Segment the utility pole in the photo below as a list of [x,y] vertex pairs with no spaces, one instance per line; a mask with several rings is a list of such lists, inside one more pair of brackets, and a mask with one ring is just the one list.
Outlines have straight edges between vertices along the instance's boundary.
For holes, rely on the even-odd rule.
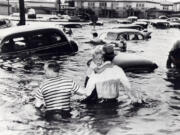
[[61,10],[61,0],[59,0],[58,2],[58,6],[59,12],[58,10],[59,14]]
[[25,25],[25,13],[24,0],[19,0],[19,6],[20,16],[20,20],[18,24],[19,25]]
[[9,0],[7,0],[8,4],[8,15],[10,15],[10,7]]

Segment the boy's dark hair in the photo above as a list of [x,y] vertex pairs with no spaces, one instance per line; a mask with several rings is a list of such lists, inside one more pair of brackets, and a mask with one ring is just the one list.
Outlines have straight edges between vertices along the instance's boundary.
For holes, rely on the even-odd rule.
[[114,47],[111,45],[105,45],[104,47],[103,45],[104,56],[103,54],[104,60],[105,61],[111,61],[112,62],[115,56]]
[[54,71],[55,72],[59,72],[60,68],[60,65],[55,61],[51,61],[49,62],[48,63],[48,68]]
[[96,31],[94,34],[93,32],[93,37],[98,37],[98,33]]

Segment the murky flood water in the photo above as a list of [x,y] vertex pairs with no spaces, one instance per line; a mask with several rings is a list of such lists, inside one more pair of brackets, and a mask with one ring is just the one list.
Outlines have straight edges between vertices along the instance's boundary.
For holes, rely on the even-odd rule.
[[[24,71],[23,68],[25,62],[21,61],[14,62],[11,66],[13,67],[12,71],[7,71],[3,69],[0,69],[0,134],[3,135],[76,135],[120,135],[162,135],[167,134],[176,135],[180,134],[180,73],[177,71],[168,71],[166,68],[166,62],[169,51],[175,41],[179,39],[180,31],[179,29],[172,29],[162,30],[152,29],[152,38],[148,41],[144,41],[136,43],[128,43],[128,53],[133,53],[147,58],[157,63],[159,67],[153,73],[127,73],[133,89],[137,89],[142,92],[147,99],[147,104],[144,105],[135,109],[131,109],[130,107],[123,107],[120,105],[115,108],[107,109],[96,106],[97,107],[89,107],[76,102],[77,96],[73,97],[72,108],[72,118],[60,121],[61,122],[48,122],[40,117],[32,106],[33,98],[33,92],[37,87],[39,82],[43,81],[43,71],[41,67],[45,61],[35,58],[34,61],[36,66],[30,71]],[[79,44],[79,52],[75,55],[69,56],[51,57],[61,63],[62,68],[61,72],[62,76],[68,77],[73,79],[81,85],[83,86],[86,72],[86,62],[90,59],[91,55],[90,53],[93,47],[93,46],[83,42],[91,38],[92,26],[86,26],[80,29],[73,29],[73,37]],[[96,27],[97,31],[100,29],[103,30],[113,25],[106,23],[104,27]]]

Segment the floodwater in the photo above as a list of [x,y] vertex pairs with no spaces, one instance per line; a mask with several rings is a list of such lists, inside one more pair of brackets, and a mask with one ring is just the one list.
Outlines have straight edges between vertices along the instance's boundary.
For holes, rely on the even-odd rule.
[[[2,64],[12,67],[11,71],[0,69],[0,134],[3,135],[77,135],[137,135],[180,135],[180,81],[180,72],[175,70],[166,70],[166,62],[169,51],[173,44],[179,37],[180,33],[180,29],[169,29],[163,30],[155,29],[151,29],[152,33],[152,37],[149,41],[145,41],[133,43],[131,42],[127,44],[128,50],[126,53],[133,53],[149,59],[157,63],[159,67],[153,73],[126,73],[131,83],[133,89],[140,91],[146,99],[147,103],[141,106],[135,108],[124,106],[126,107],[118,106],[113,108],[89,107],[77,102],[78,96],[74,96],[72,100],[72,118],[66,119],[62,119],[62,121],[48,122],[41,118],[33,107],[33,97],[35,89],[38,87],[38,83],[42,81],[44,77],[44,73],[42,69],[42,65],[47,60],[41,60],[37,58],[33,58],[35,65],[33,69],[29,70],[24,70],[24,66],[26,62],[17,60],[13,63],[9,64],[8,61]],[[90,58],[93,45],[83,42],[91,38],[92,26],[86,26],[79,29],[73,29],[73,37],[79,44],[79,51],[76,55],[58,56],[50,58],[56,60],[62,65],[61,75],[73,79],[78,83],[83,86],[86,73],[86,63]],[[113,25],[105,22],[105,26],[96,27],[96,30],[104,30]]]

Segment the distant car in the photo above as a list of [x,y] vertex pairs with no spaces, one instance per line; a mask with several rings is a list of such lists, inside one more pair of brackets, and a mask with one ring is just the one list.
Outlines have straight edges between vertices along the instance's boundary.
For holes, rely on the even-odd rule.
[[82,25],[77,23],[70,23],[68,24],[62,24],[63,27],[68,28],[82,28]]
[[[97,26],[103,26],[104,25],[102,21],[98,21],[94,24]],[[90,25],[95,25],[92,23],[92,22],[88,24]]]
[[5,18],[1,18],[0,21],[0,29],[5,28],[11,27],[12,25],[12,23],[10,19]]
[[127,19],[123,19],[121,20],[117,20],[117,23],[124,24],[129,24],[133,23],[129,20]]
[[178,17],[170,17],[172,18],[168,18],[167,21],[170,22],[176,23],[180,23],[180,18]]
[[127,41],[133,41],[142,40],[146,40],[150,38],[151,38],[151,32],[145,32],[137,30],[131,29],[113,29],[109,30],[100,34],[99,38],[109,43],[115,43],[113,42],[117,43],[121,40],[123,39]]
[[158,29],[166,29],[170,27],[170,26],[169,22],[165,20],[155,19],[153,20],[151,20],[150,23],[152,26]]
[[132,22],[134,22],[138,20],[138,17],[134,16],[129,16],[127,19]]
[[113,28],[124,29],[133,29],[140,30],[144,30],[144,27],[140,26],[141,25],[131,24],[120,24],[116,27]]
[[147,29],[148,26],[148,22],[141,21],[137,21],[132,24],[137,25],[138,25],[144,28],[145,29]]
[[157,18],[161,19],[168,19],[168,17],[164,15],[162,15]]
[[27,15],[29,19],[36,19],[36,13],[35,9],[31,8],[29,9],[28,10]]
[[44,25],[37,25],[39,26],[31,25],[26,25],[24,26],[17,26],[9,28],[3,29],[1,30],[0,37],[0,57],[4,59],[11,59],[19,57],[20,58],[24,58],[29,57],[33,55],[40,56],[52,55],[56,54],[61,55],[66,54],[70,54],[78,51],[78,47],[76,43],[73,41],[68,40],[68,39],[64,33],[58,28],[54,26]]
[[81,20],[79,16],[70,16],[70,19],[67,20],[70,22],[81,22]]
[[170,29],[171,28],[180,28],[180,23],[174,22],[169,22]]

